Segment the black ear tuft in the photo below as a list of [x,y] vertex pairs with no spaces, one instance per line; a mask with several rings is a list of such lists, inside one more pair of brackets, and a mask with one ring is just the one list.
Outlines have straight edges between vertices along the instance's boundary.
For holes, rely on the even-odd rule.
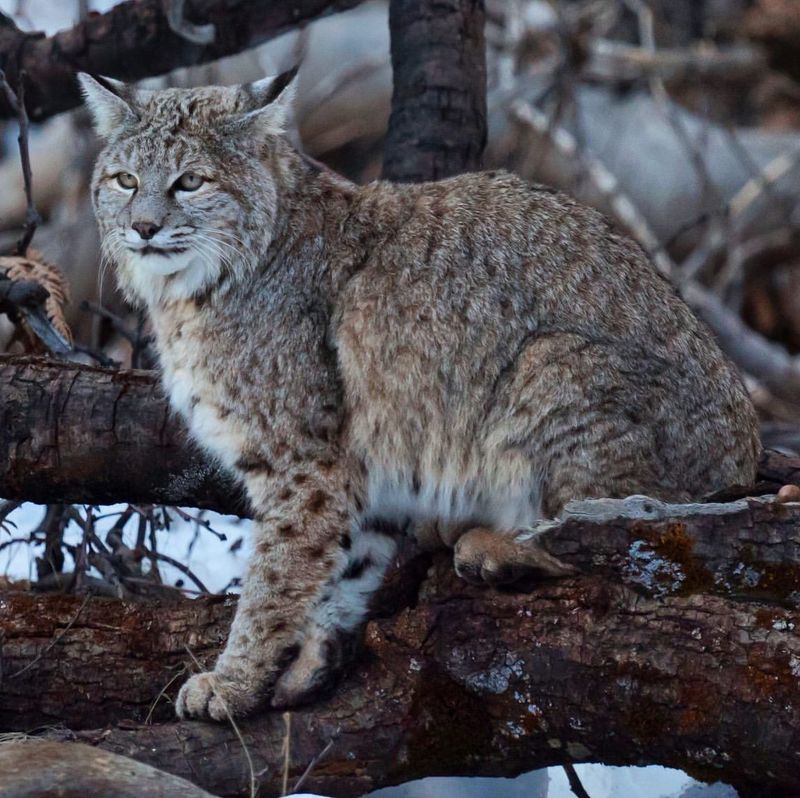
[[120,83],[114,82],[103,76],[95,73],[86,73],[105,89],[123,100],[127,101],[127,98],[123,96],[120,90]]
[[271,84],[268,92],[263,99],[263,105],[266,105],[274,101],[292,81],[299,71],[299,64],[275,77]]

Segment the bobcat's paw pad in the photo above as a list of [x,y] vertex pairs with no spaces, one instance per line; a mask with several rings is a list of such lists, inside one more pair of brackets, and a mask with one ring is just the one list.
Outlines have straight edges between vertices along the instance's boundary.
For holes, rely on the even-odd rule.
[[221,722],[227,721],[231,717],[237,717],[248,711],[254,703],[247,694],[228,680],[214,672],[204,672],[190,677],[180,690],[176,702],[176,713],[180,719],[210,719]]
[[457,575],[472,584],[478,585],[485,584],[493,586],[507,585],[515,582],[530,573],[530,569],[520,567],[494,559],[491,555],[481,555],[474,557],[454,556],[454,565]]
[[528,569],[513,560],[513,551],[501,534],[478,528],[465,532],[454,545],[454,569],[460,577],[473,584],[503,585],[512,583],[523,576]]

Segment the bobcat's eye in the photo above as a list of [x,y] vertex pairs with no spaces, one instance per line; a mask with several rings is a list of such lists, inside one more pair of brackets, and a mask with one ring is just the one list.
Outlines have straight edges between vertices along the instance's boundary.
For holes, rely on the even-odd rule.
[[184,173],[175,181],[174,188],[177,190],[190,192],[195,191],[201,187],[206,179],[195,173]]
[[116,179],[118,183],[123,189],[130,190],[137,188],[138,184],[138,179],[133,174],[125,172],[121,172],[116,175]]

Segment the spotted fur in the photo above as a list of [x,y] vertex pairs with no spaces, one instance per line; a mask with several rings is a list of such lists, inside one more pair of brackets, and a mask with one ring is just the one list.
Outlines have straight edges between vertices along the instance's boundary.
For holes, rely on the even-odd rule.
[[[469,578],[511,579],[524,565],[558,574],[558,565],[508,542],[514,531],[557,513],[569,498],[642,494],[677,501],[753,479],[759,446],[754,412],[740,379],[706,331],[630,240],[617,234],[603,216],[559,194],[504,173],[471,174],[432,184],[355,186],[306,162],[280,134],[292,94],[285,77],[241,87],[146,92],[84,77],[84,87],[106,145],[97,164],[92,190],[105,252],[116,264],[120,285],[131,299],[146,305],[153,320],[165,389],[196,439],[244,482],[256,516],[254,550],[228,643],[213,672],[191,677],[178,696],[179,714],[220,719],[250,710],[267,695],[276,706],[294,704],[322,684],[342,661],[395,550],[396,536],[415,525],[456,546],[459,571]],[[187,172],[207,179],[196,193],[177,190],[175,181]],[[134,226],[158,231],[143,243]]]

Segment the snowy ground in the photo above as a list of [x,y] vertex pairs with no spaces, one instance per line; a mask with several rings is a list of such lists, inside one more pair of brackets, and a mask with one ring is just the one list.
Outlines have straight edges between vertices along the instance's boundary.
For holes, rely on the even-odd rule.
[[[237,590],[236,580],[241,576],[250,546],[247,521],[206,512],[203,517],[224,540],[201,526],[174,516],[169,530],[158,531],[158,550],[187,565],[210,591]],[[735,798],[736,792],[724,785],[708,786],[699,784],[680,771],[653,766],[641,768],[622,768],[599,765],[577,765],[576,769],[591,798]],[[374,798],[574,798],[562,768],[550,768],[511,779],[453,779],[431,778],[374,793]],[[39,551],[22,542],[0,550],[0,574],[13,579],[28,579],[35,576],[34,558]],[[17,527],[0,532],[0,545],[11,536],[26,536],[42,522],[45,507],[26,503],[7,518]],[[115,505],[100,509],[96,531],[101,540],[125,506]],[[168,584],[193,588],[185,575],[170,565],[161,563],[162,579]],[[72,544],[79,543],[81,531],[75,523],[66,529],[65,541]],[[135,524],[129,524],[125,534],[125,542],[134,545]],[[186,509],[187,513],[196,516],[197,510]],[[73,566],[68,560],[66,570]]]

